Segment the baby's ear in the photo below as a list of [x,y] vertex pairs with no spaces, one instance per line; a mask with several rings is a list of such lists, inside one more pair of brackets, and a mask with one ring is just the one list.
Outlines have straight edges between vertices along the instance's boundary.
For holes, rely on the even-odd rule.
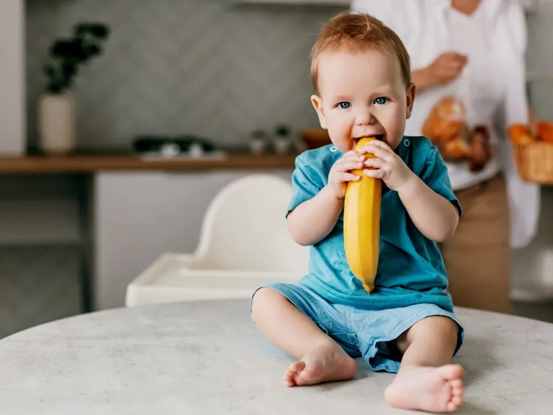
[[317,114],[321,128],[325,129],[327,128],[326,123],[326,121],[324,113],[322,103],[322,99],[318,96],[313,94],[310,98],[311,103]]
[[407,99],[406,106],[407,109],[406,114],[406,118],[410,118],[412,111],[415,99],[416,93],[416,87],[414,83],[412,83],[407,87],[406,92],[406,101]]

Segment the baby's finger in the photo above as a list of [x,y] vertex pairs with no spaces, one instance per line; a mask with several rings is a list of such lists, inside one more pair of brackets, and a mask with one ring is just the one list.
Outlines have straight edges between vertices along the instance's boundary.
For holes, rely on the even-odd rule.
[[363,157],[358,155],[357,156],[345,158],[341,159],[336,162],[337,165],[341,165],[355,163],[362,163],[363,161]]
[[347,171],[354,169],[362,169],[363,167],[363,162],[354,160],[352,161],[346,161],[342,163],[337,164],[336,167],[336,171],[344,172]]
[[391,161],[392,156],[389,152],[382,148],[372,143],[369,143],[361,149],[359,150],[365,153],[371,153],[376,157],[386,161]]
[[393,151],[389,145],[384,141],[378,140],[374,140],[369,143],[372,144],[387,151],[392,152],[394,152]]
[[385,172],[383,170],[379,169],[365,169],[364,171],[363,169],[363,174],[368,177],[381,179],[385,176]]
[[350,161],[352,160],[357,161],[362,161],[363,157],[363,156],[354,151],[347,153],[338,160],[337,163],[339,162]]
[[345,173],[345,172],[338,175],[337,179],[342,182],[356,181],[360,179],[362,177],[361,176],[350,173]]
[[377,147],[389,152],[393,152],[393,151],[387,143],[383,141],[379,140],[372,140],[363,147],[367,147],[368,146],[373,147]]
[[384,160],[377,158],[369,158],[364,161],[364,166],[367,167],[378,168],[382,168],[386,163]]

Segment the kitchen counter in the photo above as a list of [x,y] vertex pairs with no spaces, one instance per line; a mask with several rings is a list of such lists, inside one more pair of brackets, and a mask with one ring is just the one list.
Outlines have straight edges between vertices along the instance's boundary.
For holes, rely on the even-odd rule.
[[222,157],[206,157],[197,159],[186,157],[165,158],[161,157],[143,157],[129,154],[117,155],[78,155],[42,156],[0,157],[0,174],[26,173],[30,174],[41,173],[82,173],[102,171],[196,171],[219,169],[255,169],[278,168],[293,168],[295,155],[277,155],[271,154],[257,156],[249,153],[229,153]]
[[[340,413],[408,414],[388,406],[383,399],[384,390],[394,377],[390,374],[370,372],[361,360],[354,380],[306,387],[288,388],[282,382],[282,374],[292,359],[271,345],[256,329],[249,315],[249,300],[223,300],[150,305],[91,313],[56,321],[20,332],[0,340],[0,368],[2,412],[11,415],[58,414],[62,413],[135,415],[146,414],[267,414],[307,414],[332,415]],[[467,329],[464,344],[456,358],[466,369],[465,404],[460,414],[550,414],[553,400],[551,345],[553,341],[553,325],[534,320],[458,307],[457,313]]]

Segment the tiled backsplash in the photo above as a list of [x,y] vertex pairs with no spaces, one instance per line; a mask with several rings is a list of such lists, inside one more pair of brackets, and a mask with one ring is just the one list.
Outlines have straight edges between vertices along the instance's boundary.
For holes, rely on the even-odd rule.
[[[78,76],[75,90],[78,100],[78,147],[100,149],[128,147],[135,135],[147,133],[172,134],[192,133],[214,138],[219,145],[243,144],[252,130],[258,128],[269,130],[278,122],[288,123],[295,129],[316,125],[316,118],[308,102],[311,89],[308,74],[308,56],[311,45],[322,22],[340,10],[336,7],[296,6],[238,6],[235,0],[100,0],[27,0],[27,101],[29,144],[36,145],[36,102],[46,83],[41,69],[49,46],[56,37],[70,35],[73,24],[85,20],[97,20],[107,23],[113,31],[103,55],[89,64]],[[549,44],[553,7],[546,5],[529,17],[529,71],[539,76],[553,73],[553,60]],[[551,117],[553,79],[539,81],[531,88],[536,111],[543,117]],[[544,97],[544,82],[548,92]]]
[[41,69],[49,46],[56,37],[70,35],[73,24],[86,20],[102,21],[109,25],[112,32],[102,56],[93,61],[78,74],[75,91],[78,99],[78,147],[102,149],[127,147],[135,135],[147,133],[174,134],[192,133],[214,138],[218,144],[229,145],[244,143],[252,129],[260,128],[271,130],[276,123],[284,122],[297,129],[316,125],[316,119],[308,101],[311,89],[308,73],[308,57],[311,45],[322,22],[341,9],[328,7],[272,6],[235,6],[231,0],[110,0],[27,0],[27,98],[30,145],[36,144],[36,102],[46,83]]

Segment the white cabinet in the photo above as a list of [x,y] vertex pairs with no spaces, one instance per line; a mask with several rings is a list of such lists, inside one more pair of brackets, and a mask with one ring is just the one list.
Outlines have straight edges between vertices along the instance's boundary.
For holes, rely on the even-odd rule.
[[[223,171],[188,173],[160,173],[156,172],[136,173],[102,172],[95,175],[94,182],[94,224],[94,257],[93,286],[94,308],[100,309],[123,306],[126,286],[158,258],[163,252],[193,252],[197,246],[204,213],[210,202],[219,190],[227,183],[254,172],[250,170]],[[292,171],[287,169],[269,171],[288,180]]]

